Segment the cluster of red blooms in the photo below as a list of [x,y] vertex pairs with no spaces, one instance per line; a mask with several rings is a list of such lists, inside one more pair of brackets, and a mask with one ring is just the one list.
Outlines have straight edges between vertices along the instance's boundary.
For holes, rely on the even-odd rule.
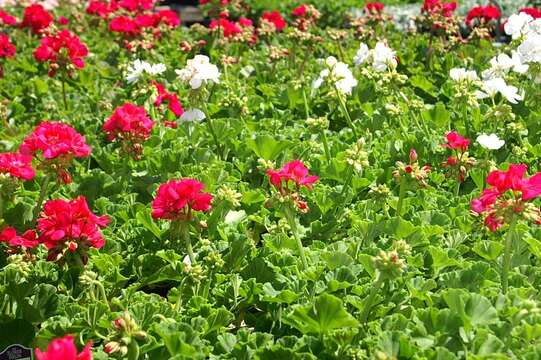
[[72,33],[68,30],[64,29],[53,35],[46,36],[41,39],[40,46],[34,50],[33,54],[36,60],[40,62],[49,62],[49,67],[48,76],[53,77],[59,70],[64,72],[71,78],[75,69],[81,69],[85,66],[84,58],[88,56],[88,50],[85,44],[81,42],[78,36]]
[[203,192],[204,185],[196,179],[171,180],[168,182],[160,185],[156,196],[152,203],[152,217],[155,219],[161,219],[187,221],[193,220],[193,211],[208,211],[211,207],[213,196],[209,193]]
[[31,180],[35,177],[35,171],[32,167],[32,156],[27,155],[23,155],[19,153],[0,153],[0,174],[8,175],[13,178],[26,181]]
[[539,209],[530,201],[541,195],[541,171],[529,178],[524,178],[528,167],[523,164],[511,164],[507,171],[496,170],[490,173],[486,180],[491,187],[484,190],[479,198],[472,200],[471,205],[472,211],[477,215],[483,215],[485,224],[490,230],[494,232],[505,224],[509,224],[517,215],[527,221],[532,221],[537,224],[541,224],[541,214]]
[[21,235],[17,235],[16,229],[12,227],[5,227],[0,233],[0,243],[5,243],[14,250],[8,252],[16,252],[21,248],[28,249],[36,248],[39,244],[35,230],[29,230],[25,232]]
[[122,151],[136,159],[140,159],[143,151],[142,142],[148,139],[155,122],[150,118],[143,107],[139,107],[131,103],[127,103],[117,108],[110,117],[103,125],[103,129],[110,141],[120,140],[122,144]]
[[40,4],[34,4],[25,8],[22,21],[21,26],[31,28],[33,33],[37,34],[48,28],[54,20],[53,16]]
[[[0,33],[0,59],[5,58],[11,58],[15,55],[16,51],[16,49],[12,42],[11,44],[10,38],[5,34],[3,33]],[[2,64],[0,62],[0,78],[2,78],[4,72]]]
[[475,25],[474,21],[479,24],[486,24],[491,21],[499,19],[501,16],[501,12],[497,7],[492,5],[486,6],[476,6],[470,9],[466,17],[466,24],[469,26]]
[[453,1],[451,2],[443,2],[440,0],[425,0],[422,7],[422,12],[431,15],[447,17],[452,17],[454,12],[457,7],[457,3]]
[[227,18],[228,13],[226,13],[218,19],[213,19],[209,25],[209,29],[216,31],[220,31],[222,36],[227,39],[239,42],[246,42],[252,45],[257,41],[257,34],[255,33],[253,24],[252,20],[248,19],[244,17],[240,17],[236,22],[232,21]]
[[415,180],[420,186],[425,187],[428,185],[426,179],[428,176],[431,169],[429,165],[425,165],[421,167],[418,162],[418,157],[417,153],[414,149],[410,149],[409,156],[409,162],[410,163],[406,164],[401,161],[396,161],[396,169],[392,172],[393,176],[398,182],[402,181],[403,176],[407,179]]
[[[158,93],[156,99],[154,103],[155,107],[160,108],[163,104],[167,104],[167,109],[173,113],[177,118],[181,116],[184,112],[184,111],[176,93],[171,93],[166,90],[164,85],[153,80],[152,83],[155,87]],[[177,128],[177,123],[174,121],[165,121],[163,125],[173,128]]]
[[19,149],[20,153],[24,155],[34,155],[41,151],[43,159],[38,167],[50,174],[56,174],[58,179],[66,184],[72,183],[71,177],[67,169],[70,165],[73,158],[78,158],[90,156],[91,151],[90,147],[86,144],[85,138],[69,125],[58,122],[52,122],[44,121],[28,136],[24,140]]
[[[212,1],[210,0],[199,0],[199,4],[201,5],[205,5],[210,3]],[[220,5],[225,6],[229,4],[229,0],[219,0],[220,4]]]
[[90,342],[84,347],[83,351],[79,353],[76,346],[74,342],[74,336],[68,335],[61,338],[54,339],[48,346],[47,351],[41,351],[40,349],[36,349],[36,356],[37,360],[92,360],[92,354],[91,352],[92,342]]
[[526,7],[528,8],[523,8],[519,10],[519,13],[525,13],[529,15],[534,19],[538,19],[541,18],[541,10],[538,9],[533,7]]
[[308,212],[309,210],[307,203],[302,200],[299,192],[302,187],[312,189],[313,184],[318,181],[319,177],[314,175],[309,175],[309,171],[301,160],[294,160],[285,164],[280,170],[267,169],[267,175],[271,184],[278,190],[278,195],[282,198],[290,199],[299,210],[304,213]]
[[280,13],[281,12],[275,11],[267,11],[262,14],[260,21],[260,28],[265,25],[269,25],[274,28],[274,30],[278,31],[282,31],[286,26],[287,24],[286,22]]
[[37,227],[40,232],[38,241],[46,246],[49,251],[47,260],[52,261],[65,261],[65,256],[69,253],[73,254],[77,252],[82,263],[85,265],[88,259],[87,251],[91,246],[98,249],[104,246],[105,242],[100,230],[109,224],[109,216],[97,216],[90,211],[85,197],[82,196],[76,199],[67,201],[61,199],[48,201],[44,204],[43,211],[40,215]]
[[475,159],[470,157],[469,156],[467,151],[470,143],[470,140],[459,135],[456,131],[451,131],[446,136],[447,143],[441,145],[442,147],[450,149],[455,153],[451,156],[450,155],[444,163],[443,161],[442,167],[451,169],[450,176],[456,177],[459,182],[463,182],[467,175],[468,170],[472,168],[475,164]]
[[383,12],[384,8],[384,4],[380,2],[370,2],[365,5],[365,11],[369,14],[375,15],[379,15]]
[[303,4],[299,6],[292,10],[292,16],[296,18],[292,24],[302,31],[306,31],[313,25],[314,25],[321,16],[321,13],[312,5]]
[[13,26],[17,24],[17,19],[9,14],[2,10],[0,10],[0,24],[11,26]]

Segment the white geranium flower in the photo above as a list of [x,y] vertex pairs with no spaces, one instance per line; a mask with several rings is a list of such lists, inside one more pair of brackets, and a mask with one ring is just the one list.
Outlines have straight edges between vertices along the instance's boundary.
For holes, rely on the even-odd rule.
[[354,77],[347,64],[339,62],[335,57],[331,56],[323,61],[327,68],[322,70],[318,78],[313,82],[312,87],[318,89],[322,84],[324,80],[328,78],[329,80],[334,82],[335,88],[340,92],[344,94],[350,95],[353,89],[358,83]]
[[511,103],[515,104],[524,99],[522,95],[518,94],[518,88],[511,85],[507,85],[503,78],[496,78],[492,79],[486,80],[482,83],[482,91],[477,91],[477,98],[480,99],[489,98],[487,97],[493,98],[498,92],[504,97]]
[[161,63],[155,64],[151,64],[145,61],[142,61],[138,59],[128,66],[127,70],[128,72],[126,78],[129,84],[137,82],[141,76],[145,73],[154,76],[162,73],[166,71],[166,66]]
[[530,33],[526,38],[522,43],[522,44],[518,46],[517,51],[520,58],[523,63],[541,63],[541,35],[536,33]]
[[182,114],[180,118],[182,121],[193,122],[198,122],[203,120],[207,117],[206,116],[202,110],[196,108],[192,108],[187,110]]
[[370,49],[368,47],[365,43],[361,43],[359,48],[354,58],[354,64],[357,66],[361,65],[368,61],[371,55]]
[[217,66],[210,63],[210,59],[204,55],[196,55],[194,58],[187,61],[187,66],[183,69],[174,71],[182,81],[188,82],[192,89],[199,89],[203,84],[210,83],[220,83],[220,72]]
[[523,12],[511,15],[508,19],[504,26],[504,30],[506,34],[511,36],[513,40],[517,39],[526,34],[529,30],[529,24],[533,21],[533,17]]
[[496,134],[492,134],[488,135],[484,133],[480,135],[479,135],[476,140],[483,148],[490,150],[497,150],[504,146],[505,142],[504,140],[499,139],[499,138]]
[[483,79],[487,80],[499,77],[503,77],[507,74],[512,70],[518,73],[524,74],[528,69],[528,65],[523,64],[520,57],[516,51],[514,51],[511,57],[504,53],[498,55],[490,60],[491,67],[482,73]]
[[475,81],[479,79],[477,74],[475,70],[467,70],[464,68],[454,68],[450,70],[450,75],[451,79],[457,82],[461,82],[466,81],[471,82]]
[[396,52],[390,48],[383,42],[378,42],[373,50],[372,55],[373,61],[372,66],[376,71],[381,72],[388,70],[388,68],[395,68],[398,64],[396,57]]

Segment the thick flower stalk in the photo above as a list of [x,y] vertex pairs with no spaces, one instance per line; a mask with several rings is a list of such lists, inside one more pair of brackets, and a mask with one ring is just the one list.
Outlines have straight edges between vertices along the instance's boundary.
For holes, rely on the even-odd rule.
[[44,208],[37,222],[37,228],[40,233],[38,240],[45,245],[48,250],[48,260],[57,262],[62,265],[67,262],[76,266],[86,265],[88,258],[88,249],[92,247],[99,249],[105,245],[105,240],[100,230],[108,225],[110,220],[108,216],[97,216],[90,211],[85,197],[82,196],[73,200],[51,200],[45,203]]
[[443,168],[448,170],[447,176],[454,178],[457,180],[455,191],[455,196],[458,196],[460,189],[460,184],[465,181],[469,170],[476,164],[476,160],[468,155],[468,149],[470,142],[470,140],[459,135],[455,130],[447,134],[446,137],[447,142],[441,145],[443,147],[449,149],[454,153],[450,156],[442,164]]
[[129,156],[136,160],[142,159],[143,147],[142,143],[150,137],[151,131],[154,125],[154,121],[149,116],[143,107],[139,107],[131,103],[126,103],[115,109],[113,113],[103,125],[103,130],[107,135],[108,140],[113,141],[119,141],[121,144],[121,153]]
[[296,212],[307,213],[309,209],[308,205],[302,198],[300,191],[303,187],[311,190],[314,183],[318,181],[319,177],[314,175],[309,175],[309,172],[305,165],[299,160],[293,160],[278,170],[268,169],[267,174],[270,182],[277,191],[274,197],[268,203],[268,205],[278,204],[284,215],[296,240],[302,263],[304,268],[307,268],[308,264],[306,259],[302,242],[297,227]]
[[396,210],[399,217],[401,216],[402,205],[406,194],[407,188],[410,183],[417,183],[420,187],[425,187],[428,185],[426,181],[430,171],[430,166],[428,165],[420,166],[418,162],[418,157],[415,149],[411,149],[409,155],[409,163],[407,164],[400,161],[396,161],[396,167],[392,174],[395,179],[399,184],[399,197]]
[[91,350],[92,346],[92,342],[88,343],[80,353],[78,351],[74,341],[74,337],[70,335],[66,335],[66,336],[52,340],[49,344],[46,351],[38,349],[35,350],[37,360],[92,360],[92,355]]
[[486,180],[490,187],[484,190],[479,198],[472,200],[471,207],[473,214],[482,217],[485,225],[490,231],[494,232],[508,224],[501,278],[502,284],[502,291],[506,293],[508,286],[508,274],[510,267],[512,244],[517,235],[515,227],[519,221],[541,224],[541,210],[531,201],[541,195],[541,171],[529,178],[525,177],[527,166],[523,164],[511,164],[507,171],[496,170],[490,173]]
[[[203,192],[204,184],[194,179],[171,180],[167,183],[161,184],[155,198],[152,203],[152,217],[155,219],[163,219],[171,221],[170,232],[175,241],[180,237],[185,241],[185,244],[191,263],[195,265],[196,261],[193,251],[190,235],[190,225],[196,225],[196,220],[195,215],[197,211],[206,212],[210,210],[213,197],[210,193]],[[201,226],[204,224],[198,223],[197,225]]]

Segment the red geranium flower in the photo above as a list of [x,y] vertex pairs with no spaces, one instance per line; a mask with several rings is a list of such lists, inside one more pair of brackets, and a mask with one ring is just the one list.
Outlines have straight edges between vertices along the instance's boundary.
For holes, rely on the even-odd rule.
[[242,30],[240,28],[236,23],[229,20],[225,18],[221,18],[219,19],[213,19],[210,24],[209,27],[211,29],[221,29],[224,37],[231,37],[237,34],[241,33]]
[[53,261],[61,260],[68,252],[73,253],[78,252],[83,263],[86,264],[87,260],[87,256],[86,252],[90,247],[99,248],[104,247],[105,241],[100,230],[108,225],[110,220],[108,216],[97,216],[90,211],[85,196],[72,200],[50,200],[45,203],[41,216],[37,221],[37,227],[41,234],[38,240],[46,246],[49,251],[48,260]]
[[12,227],[8,227],[3,229],[0,233],[0,243],[5,243],[11,247],[23,247],[29,249],[34,248],[39,245],[35,231],[29,230],[22,234],[21,236],[17,235],[16,229]]
[[532,18],[537,19],[541,18],[541,10],[538,9],[533,7],[527,7],[519,10],[519,13],[525,13],[531,16]]
[[155,0],[120,0],[119,2],[119,6],[124,9],[133,12],[139,11],[150,10],[154,6]]
[[24,155],[17,153],[0,153],[0,174],[7,174],[14,178],[25,180],[32,180],[35,176],[35,172],[32,166],[32,156]]
[[160,10],[154,14],[155,19],[156,19],[158,24],[161,23],[171,27],[176,27],[180,25],[181,21],[176,12],[171,10]]
[[[164,85],[159,83],[153,80],[152,83],[156,88],[158,92],[158,95],[154,103],[155,106],[159,108],[163,103],[167,104],[168,108],[176,117],[180,117],[184,112],[181,104],[176,93],[170,93],[165,89]],[[167,121],[164,125],[171,127],[176,128],[177,126],[176,122],[171,122]]]
[[67,335],[62,338],[54,339],[48,346],[47,351],[43,352],[39,349],[35,349],[37,360],[92,360],[92,354],[90,350],[93,344],[90,342],[86,345],[82,352],[78,354],[77,349],[75,345],[73,336]]
[[290,182],[291,183],[295,184],[296,188],[305,187],[310,189],[312,188],[312,184],[318,181],[318,176],[308,176],[309,171],[300,160],[294,160],[288,163],[286,163],[279,171],[271,169],[267,171],[271,184],[281,190],[284,189],[289,189]]
[[377,14],[381,13],[384,9],[384,4],[380,2],[370,2],[365,5],[365,8],[367,12],[373,14]]
[[54,19],[52,15],[40,4],[34,4],[25,8],[21,25],[23,27],[30,27],[34,33],[38,33],[50,26]]
[[49,75],[51,77],[55,75],[59,66],[63,66],[63,70],[67,72],[71,77],[71,72],[67,67],[68,62],[74,65],[76,68],[81,69],[85,67],[84,59],[88,54],[88,50],[85,44],[80,41],[79,37],[68,30],[64,29],[54,35],[42,37],[40,46],[33,53],[37,61],[44,62],[50,62],[52,66],[50,66]]
[[208,211],[211,207],[213,196],[209,193],[203,192],[204,185],[197,180],[189,179],[173,180],[160,185],[156,196],[152,203],[152,217],[156,219],[181,220],[191,220],[192,211]]
[[456,131],[451,131],[453,132],[450,132],[446,135],[447,143],[440,145],[443,147],[455,150],[460,150],[464,151],[467,150],[470,143],[470,140],[459,135]]
[[6,34],[2,33],[0,33],[0,58],[11,58],[15,55],[16,51],[16,50],[15,46],[11,43],[10,39]]
[[425,12],[431,14],[439,14],[445,17],[451,17],[456,9],[457,7],[457,3],[453,1],[454,2],[448,2],[444,3],[439,0],[425,0],[422,8],[422,12]]
[[305,16],[305,15],[307,11],[307,5],[304,4],[297,7],[292,11],[292,15],[296,17],[301,17]]
[[6,12],[2,10],[0,10],[0,21],[5,25],[12,26],[17,24],[17,19]]
[[48,160],[55,159],[61,157],[71,158],[76,157],[86,157],[90,155],[91,151],[90,147],[85,143],[85,138],[69,125],[59,122],[52,122],[44,121],[36,127],[36,129],[28,136],[24,140],[20,147],[20,153],[26,155],[33,155],[41,151],[44,158]]
[[154,123],[148,115],[143,107],[139,107],[131,103],[126,103],[120,107],[116,108],[111,117],[107,120],[103,126],[103,130],[107,133],[109,140],[114,140],[118,138],[122,139],[129,138],[141,140],[147,140],[154,125]]
[[495,20],[501,17],[501,12],[497,7],[490,5],[486,6],[478,6],[471,8],[466,17],[466,24],[470,27],[473,20],[476,19],[485,23],[492,21],[490,20]]
[[270,12],[264,12],[262,16],[262,19],[268,22],[273,24],[276,29],[276,30],[281,31],[286,27],[286,22],[278,11],[274,11]]
[[110,31],[115,32],[122,33],[128,36],[134,36],[140,33],[140,30],[135,20],[127,16],[121,15],[116,16],[110,21],[109,26]]

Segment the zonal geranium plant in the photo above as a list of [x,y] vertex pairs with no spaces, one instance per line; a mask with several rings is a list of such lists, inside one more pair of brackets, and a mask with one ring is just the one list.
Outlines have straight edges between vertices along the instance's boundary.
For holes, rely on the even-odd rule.
[[410,149],[409,156],[409,162],[407,165],[401,161],[397,161],[395,170],[393,172],[393,176],[399,184],[399,196],[396,209],[398,216],[401,216],[402,204],[409,186],[413,184],[417,184],[422,187],[427,187],[427,178],[430,172],[430,166],[428,165],[420,166],[418,162],[418,156],[415,149]]
[[160,185],[155,198],[152,203],[152,217],[155,219],[165,219],[171,221],[170,232],[172,241],[177,241],[179,238],[184,240],[191,264],[195,264],[196,260],[193,251],[190,235],[190,229],[192,225],[199,225],[200,228],[202,223],[197,223],[195,218],[196,212],[206,212],[210,210],[213,197],[210,193],[203,192],[204,185],[200,182],[194,179],[172,180],[164,184]]
[[471,203],[471,208],[474,214],[484,218],[484,223],[490,231],[494,232],[507,225],[507,230],[501,278],[503,292],[507,292],[508,284],[508,274],[510,266],[512,245],[517,236],[516,225],[521,221],[541,224],[541,210],[531,201],[541,195],[541,171],[529,178],[525,177],[527,166],[523,164],[510,164],[508,171],[497,170],[490,173],[486,180],[490,187],[484,190],[479,198],[474,199]]
[[302,199],[300,192],[301,188],[312,189],[313,184],[319,180],[318,176],[310,175],[308,170],[301,160],[294,160],[285,164],[281,169],[277,170],[270,169],[266,172],[270,182],[277,191],[277,192],[268,203],[269,206],[276,205],[283,214],[288,222],[295,238],[297,242],[298,249],[304,269],[308,266],[303,246],[298,230],[296,212],[307,213],[309,210],[308,204]]
[[61,264],[67,263],[76,266],[81,266],[86,265],[88,258],[88,249],[92,247],[99,249],[105,245],[105,240],[100,230],[108,225],[110,220],[108,216],[97,216],[90,211],[85,197],[82,196],[73,200],[51,200],[45,203],[43,210],[38,221],[37,227],[40,233],[39,242],[44,244],[48,250],[48,260],[57,262]]

